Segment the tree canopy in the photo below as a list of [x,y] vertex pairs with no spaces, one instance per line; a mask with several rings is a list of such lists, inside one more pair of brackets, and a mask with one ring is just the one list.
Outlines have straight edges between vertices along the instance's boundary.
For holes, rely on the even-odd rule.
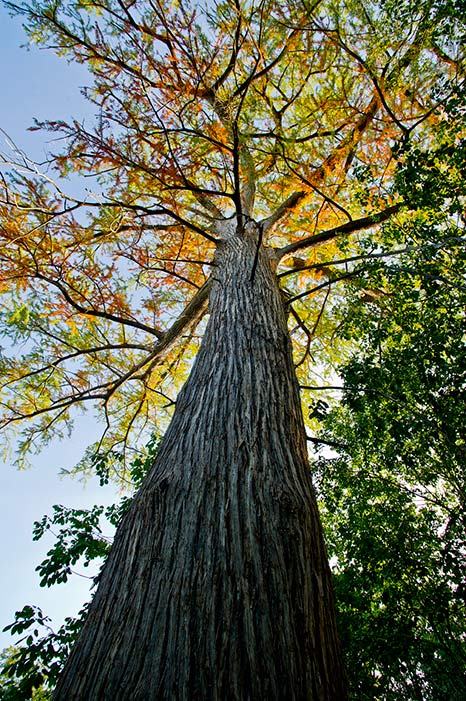
[[[14,13],[20,14],[32,39],[89,68],[90,85],[83,90],[96,109],[95,123],[52,121],[35,125],[52,133],[55,151],[43,165],[30,162],[21,152],[3,154],[1,209],[2,331],[11,344],[24,349],[22,357],[2,356],[2,426],[20,431],[19,455],[71,427],[77,409],[92,407],[103,420],[102,450],[121,450],[145,440],[153,421],[163,425],[197,348],[206,302],[219,221],[238,215],[262,222],[263,236],[278,264],[289,300],[299,373],[307,379],[334,356],[332,348],[343,282],[356,274],[368,250],[359,245],[359,231],[372,230],[371,250],[377,250],[379,223],[396,214],[401,227],[408,216],[393,181],[397,164],[408,145],[421,149],[434,138],[447,117],[444,106],[462,80],[461,7],[445,2],[355,2],[217,2],[203,8],[195,3],[135,2],[64,2],[4,3]],[[86,177],[81,197],[67,195],[67,178]]]

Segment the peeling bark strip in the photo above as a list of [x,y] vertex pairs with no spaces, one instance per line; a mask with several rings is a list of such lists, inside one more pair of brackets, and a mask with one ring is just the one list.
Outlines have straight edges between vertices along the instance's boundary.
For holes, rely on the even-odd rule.
[[210,317],[205,336],[188,381],[178,397],[175,414],[148,477],[120,525],[87,620],[54,695],[55,701],[195,701],[343,701],[346,696],[334,616],[329,570],[308,465],[304,428],[285,315],[278,286],[266,249],[260,248],[253,282],[250,274],[257,250],[258,228],[251,225],[244,235],[233,231],[219,243],[210,300]]

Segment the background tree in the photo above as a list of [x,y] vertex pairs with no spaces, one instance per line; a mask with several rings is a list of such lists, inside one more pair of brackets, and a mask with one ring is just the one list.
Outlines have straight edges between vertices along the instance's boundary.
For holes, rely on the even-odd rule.
[[[149,476],[121,524],[87,622],[57,693],[57,698],[124,694],[179,698],[214,695],[229,697],[343,698],[344,692],[332,611],[328,571],[307,465],[304,432],[277,270],[285,289],[300,374],[310,386],[311,366],[329,359],[329,343],[339,319],[337,285],[360,275],[359,259],[378,255],[380,223],[398,214],[400,226],[411,219],[394,187],[394,147],[433,141],[445,117],[444,105],[462,79],[462,52],[456,7],[435,3],[328,3],[304,4],[224,2],[202,12],[193,5],[154,3],[7,4],[25,16],[32,36],[89,65],[95,84],[86,92],[99,112],[94,127],[53,121],[43,126],[63,137],[64,150],[51,158],[48,176],[22,156],[4,181],[2,271],[5,289],[5,330],[15,340],[28,339],[23,362],[4,357],[4,425],[25,426],[21,451],[70,425],[73,408],[92,404],[103,412],[107,428],[97,449],[108,457],[128,450],[175,401],[173,391],[183,381],[197,346],[195,332],[209,304],[210,319],[188,383],[177,398],[174,417]],[[66,198],[52,170],[64,177],[73,171],[96,174],[95,193]],[[354,234],[371,229],[370,243]],[[114,622],[103,631],[99,618]],[[166,633],[154,641],[153,629]],[[88,671],[78,679],[76,668]]]
[[[459,94],[445,106],[450,118],[433,150],[410,152],[399,174],[399,186],[409,203],[423,203],[430,215],[404,226],[405,251],[397,258],[378,259],[349,294],[346,322],[341,332],[358,343],[359,352],[342,368],[344,383],[342,404],[326,415],[327,437],[340,455],[319,461],[319,484],[330,553],[334,557],[340,628],[345,643],[350,679],[356,699],[462,699],[466,693],[465,600],[464,575],[465,567],[466,523],[464,518],[466,425],[465,420],[466,361],[465,344],[466,263],[463,208],[466,170],[464,126],[464,95]],[[387,224],[384,235],[388,242],[401,233]]]

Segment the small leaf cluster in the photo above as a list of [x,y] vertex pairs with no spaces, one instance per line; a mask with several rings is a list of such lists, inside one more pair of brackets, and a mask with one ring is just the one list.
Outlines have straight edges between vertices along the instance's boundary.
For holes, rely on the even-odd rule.
[[427,149],[420,143],[414,141],[405,147],[395,147],[394,154],[398,160],[398,168],[394,186],[411,209],[423,208],[438,212],[445,212],[451,215],[463,213],[466,199],[466,132],[464,123],[466,94],[464,84],[462,83],[453,87],[443,107],[443,116],[438,125],[435,143]]
[[69,654],[73,643],[81,627],[87,611],[86,604],[76,618],[67,617],[61,627],[56,631],[51,628],[49,619],[38,606],[27,605],[15,614],[15,621],[3,629],[14,634],[27,634],[19,639],[15,647],[4,652],[2,662],[1,683],[2,701],[23,701],[49,699],[51,691],[57,681],[63,665]]
[[39,573],[41,586],[48,586],[67,581],[72,572],[72,568],[80,559],[83,566],[87,568],[91,562],[97,558],[105,557],[110,549],[109,540],[102,533],[100,522],[101,518],[105,511],[104,506],[96,506],[88,510],[69,509],[61,505],[53,505],[53,515],[43,517],[40,522],[35,522],[33,529],[33,540],[38,541],[48,532],[54,532],[54,527],[58,526],[59,530],[55,534],[55,541],[45,558],[36,569]]

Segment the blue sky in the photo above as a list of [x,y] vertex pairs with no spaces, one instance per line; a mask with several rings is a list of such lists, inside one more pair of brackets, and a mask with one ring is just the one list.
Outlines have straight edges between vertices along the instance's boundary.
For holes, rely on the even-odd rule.
[[0,110],[1,126],[27,154],[39,160],[45,154],[44,143],[48,137],[36,132],[28,132],[27,128],[32,126],[33,118],[44,119],[68,118],[72,116],[80,117],[90,113],[91,105],[86,102],[80,93],[80,88],[88,83],[87,73],[83,66],[68,63],[65,59],[58,57],[49,50],[28,45],[28,40],[18,17],[12,18],[0,2],[0,53],[4,79],[2,83]]
[[[51,511],[52,505],[57,503],[76,508],[85,508],[95,503],[112,503],[116,491],[111,487],[101,488],[94,479],[85,486],[70,478],[60,478],[58,474],[61,468],[72,467],[81,456],[85,448],[97,438],[95,420],[85,417],[78,422],[76,430],[70,440],[53,445],[40,455],[31,457],[32,470],[18,472],[7,462],[0,465],[0,545],[2,554],[0,572],[0,629],[13,620],[14,612],[27,604],[39,605],[52,619],[55,626],[66,616],[76,613],[88,596],[89,580],[76,577],[68,584],[45,589],[40,588],[38,576],[34,570],[52,544],[52,538],[34,544],[31,539],[32,523]],[[19,46],[28,42],[19,20],[10,18],[4,7],[0,4],[0,63],[3,77],[0,98],[0,126],[27,155],[39,161],[43,158],[47,136],[37,132],[28,132],[27,128],[32,125],[33,119],[81,117],[89,113],[90,107],[80,94],[80,87],[88,83],[85,71],[81,66],[71,65],[47,51],[33,47],[28,50]],[[14,642],[14,638],[6,633],[0,633],[0,649]],[[5,138],[1,135],[1,150],[5,149]],[[3,439],[0,432],[0,447]]]

